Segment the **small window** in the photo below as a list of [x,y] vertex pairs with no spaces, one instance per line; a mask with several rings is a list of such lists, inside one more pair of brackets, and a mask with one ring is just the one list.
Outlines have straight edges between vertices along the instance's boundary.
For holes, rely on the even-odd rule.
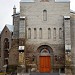
[[6,38],[4,40],[4,47],[5,51],[7,49],[9,49],[9,40],[10,39]]
[[28,28],[28,39],[31,39],[31,28]]
[[54,28],[53,31],[53,38],[56,39],[56,28]]
[[6,31],[5,31],[6,33],[8,32]]
[[34,39],[38,38],[37,37],[37,32],[35,27],[34,29]]
[[43,20],[46,21],[47,21],[47,10],[43,10]]
[[52,29],[48,28],[48,39],[52,38],[51,37],[51,30]]
[[62,39],[63,36],[61,35],[63,35],[62,30],[62,28],[59,28],[59,39]]
[[39,38],[42,39],[42,28],[40,28],[39,31]]

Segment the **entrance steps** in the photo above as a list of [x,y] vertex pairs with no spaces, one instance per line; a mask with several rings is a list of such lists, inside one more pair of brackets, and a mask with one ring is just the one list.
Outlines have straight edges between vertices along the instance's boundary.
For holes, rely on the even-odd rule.
[[59,75],[59,73],[30,73],[30,75]]
[[61,74],[57,73],[17,73],[17,75],[67,75],[63,73],[64,74],[60,73]]

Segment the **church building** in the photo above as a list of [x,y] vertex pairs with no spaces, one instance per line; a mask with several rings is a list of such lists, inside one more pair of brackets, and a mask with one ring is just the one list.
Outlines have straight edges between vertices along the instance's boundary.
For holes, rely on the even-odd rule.
[[[50,73],[59,73],[59,72],[63,73],[67,73],[68,71],[72,73],[75,75],[74,71],[75,69],[75,50],[74,52],[75,46],[75,13],[70,11],[70,1],[68,0],[21,0],[20,3],[20,13],[18,13],[16,12],[16,8],[14,5],[13,12],[13,16],[12,14],[13,20],[13,25],[6,25],[2,31],[1,34],[0,38],[1,44],[1,56],[0,58],[1,62],[1,66],[2,70],[3,68],[6,64],[6,68],[8,68],[11,66],[15,66],[17,70],[17,72],[21,72],[22,71],[27,72],[31,71],[30,72]],[[11,27],[11,28],[8,27],[12,26]],[[10,35],[5,35],[8,34]]]

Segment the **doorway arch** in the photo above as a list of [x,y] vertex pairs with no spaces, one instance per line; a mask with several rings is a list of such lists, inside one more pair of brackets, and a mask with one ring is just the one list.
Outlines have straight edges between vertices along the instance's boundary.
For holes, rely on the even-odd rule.
[[[51,72],[52,71],[52,64],[53,64],[53,51],[51,47],[47,45],[42,45],[38,47],[37,51],[38,50],[39,55],[37,60],[38,60],[38,69],[39,69],[39,72]],[[39,59],[39,60],[38,60]]]

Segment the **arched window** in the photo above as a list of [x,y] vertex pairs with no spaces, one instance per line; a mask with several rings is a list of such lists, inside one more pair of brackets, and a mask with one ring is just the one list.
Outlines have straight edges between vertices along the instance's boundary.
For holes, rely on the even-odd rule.
[[62,30],[62,28],[59,28],[59,39],[62,39],[63,35]]
[[52,29],[48,28],[48,39],[52,38],[51,37],[51,30]]
[[39,38],[42,39],[42,28],[40,28],[39,31]]
[[8,52],[9,46],[9,40],[10,39],[6,38],[4,40],[4,59],[5,57],[4,62],[5,65],[8,64],[9,51]]
[[34,29],[34,39],[38,38],[37,37],[37,32],[35,27]]
[[6,38],[4,40],[4,49],[9,49],[9,40],[10,39]]
[[28,39],[31,39],[31,28],[28,28]]
[[47,21],[47,10],[43,10],[43,20],[46,21]]
[[53,38],[56,39],[56,28],[54,28],[53,31]]

